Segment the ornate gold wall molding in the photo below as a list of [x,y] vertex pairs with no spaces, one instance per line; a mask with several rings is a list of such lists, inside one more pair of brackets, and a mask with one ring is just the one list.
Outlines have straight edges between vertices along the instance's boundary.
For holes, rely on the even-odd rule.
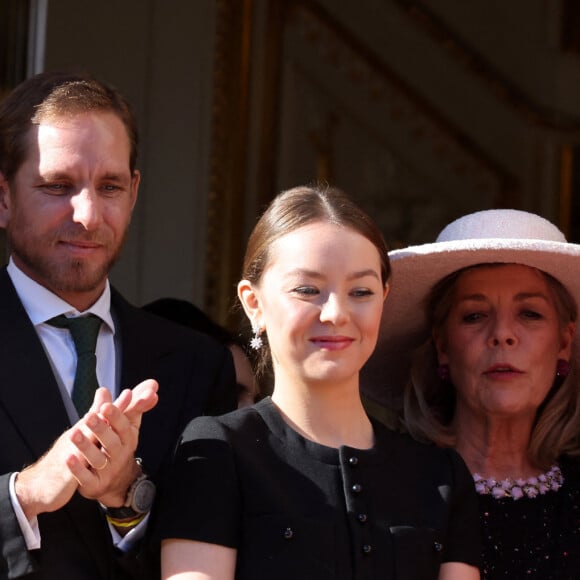
[[516,178],[509,170],[494,159],[460,128],[446,118],[384,62],[372,49],[354,35],[328,11],[313,0],[295,0],[289,3],[286,26],[291,27],[312,47],[312,51],[329,66],[341,71],[347,84],[358,87],[361,97],[361,104],[366,98],[369,102],[384,104],[385,112],[396,123],[403,127],[413,140],[429,144],[430,154],[437,162],[447,166],[449,172],[469,178],[473,192],[491,190],[493,181],[500,184],[496,206],[517,204],[518,183]]
[[243,222],[246,180],[246,156],[248,137],[248,110],[253,1],[249,0],[216,0],[217,8],[213,86],[212,124],[208,202],[206,253],[205,309],[210,316],[219,323],[231,326],[232,315],[231,310],[235,297],[235,284],[239,276],[243,252],[241,241],[243,233]]
[[560,133],[580,137],[580,119],[539,104],[531,96],[521,89],[510,79],[505,76],[476,50],[470,46],[463,40],[441,19],[427,7],[417,0],[390,0],[396,5],[444,51],[456,62],[480,80],[485,87],[498,99],[529,124]]

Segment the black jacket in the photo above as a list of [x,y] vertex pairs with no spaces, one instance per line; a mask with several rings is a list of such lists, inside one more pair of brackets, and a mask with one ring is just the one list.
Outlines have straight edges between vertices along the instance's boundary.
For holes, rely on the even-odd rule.
[[[4,268],[0,272],[0,548],[0,578],[24,578],[32,580],[101,580],[113,578],[132,578],[158,577],[156,569],[139,555],[124,555],[113,547],[109,530],[99,505],[76,494],[66,506],[56,512],[39,516],[42,548],[28,552],[10,503],[8,482],[11,474],[36,461],[70,425],[56,380],[42,345],[26,313]],[[159,493],[163,494],[163,477],[180,433],[191,418],[203,414],[218,414],[235,408],[235,374],[229,351],[210,338],[145,312],[131,305],[113,290],[112,306],[121,342],[121,388],[132,387],[146,378],[155,378],[159,383],[159,401],[156,407],[143,417],[137,455],[143,459],[144,469],[157,484]]]

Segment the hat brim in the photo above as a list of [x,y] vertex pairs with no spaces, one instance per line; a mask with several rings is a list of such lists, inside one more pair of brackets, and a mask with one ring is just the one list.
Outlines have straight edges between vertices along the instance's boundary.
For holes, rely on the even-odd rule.
[[[431,330],[428,326],[425,301],[434,285],[442,279],[456,271],[479,264],[494,263],[514,263],[529,266],[548,273],[562,283],[578,305],[580,301],[580,245],[568,243],[525,239],[474,239],[426,244],[393,251],[389,254],[392,268],[391,288],[384,307],[377,347],[361,373],[361,392],[367,397],[381,404],[394,408],[400,408],[403,388],[408,379],[411,358],[415,349],[427,340]],[[579,355],[579,340],[574,342],[575,358]]]

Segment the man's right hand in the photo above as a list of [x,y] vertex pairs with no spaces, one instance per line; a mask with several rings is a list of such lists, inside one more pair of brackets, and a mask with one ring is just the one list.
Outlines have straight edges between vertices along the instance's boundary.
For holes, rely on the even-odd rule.
[[15,489],[18,500],[28,520],[29,520],[41,513],[55,511],[67,504],[78,487],[78,483],[66,466],[66,460],[76,450],[71,440],[71,429],[61,435],[47,453],[36,462],[28,467],[18,474],[15,483]]

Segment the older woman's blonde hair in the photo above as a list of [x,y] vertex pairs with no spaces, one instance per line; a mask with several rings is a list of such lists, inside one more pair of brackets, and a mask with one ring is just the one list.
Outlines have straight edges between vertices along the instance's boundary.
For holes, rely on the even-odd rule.
[[[456,441],[453,425],[455,410],[455,389],[451,383],[439,379],[437,372],[438,360],[432,336],[414,354],[409,381],[404,392],[404,425],[411,435],[420,440],[434,443],[440,446],[455,447]],[[556,381],[537,412],[528,447],[528,457],[533,464],[546,470],[562,455],[580,455],[580,389],[577,381],[578,361],[574,359],[575,350],[573,349],[569,375],[562,381]],[[433,334],[436,335],[442,330],[452,305],[453,288],[457,279],[465,269],[453,273],[442,280],[434,287],[427,299],[426,306]],[[577,309],[575,302],[561,283],[544,272],[540,272],[546,280],[555,300],[561,327],[576,321]],[[502,264],[483,264],[478,266],[498,266]]]

